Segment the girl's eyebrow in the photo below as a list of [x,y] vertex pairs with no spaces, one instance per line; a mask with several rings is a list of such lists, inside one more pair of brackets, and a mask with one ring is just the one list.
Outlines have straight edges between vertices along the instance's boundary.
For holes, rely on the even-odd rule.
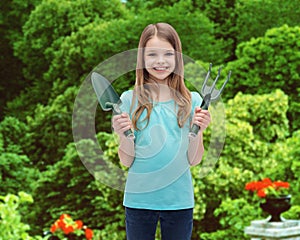
[[145,48],[145,52],[154,52],[164,50],[162,51],[169,52],[173,52],[176,50],[172,49],[158,48]]

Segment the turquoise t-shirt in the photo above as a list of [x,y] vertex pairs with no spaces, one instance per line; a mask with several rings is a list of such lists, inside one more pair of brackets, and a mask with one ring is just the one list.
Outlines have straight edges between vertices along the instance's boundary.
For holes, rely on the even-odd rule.
[[[186,121],[184,127],[180,128],[177,123],[177,110],[174,100],[163,102],[154,102],[148,125],[145,129],[146,121],[143,121],[146,115],[146,109],[142,114],[138,123],[138,126],[141,130],[134,132],[135,136],[135,154],[134,161],[129,169],[126,183],[123,203],[126,207],[157,210],[174,210],[192,208],[194,207],[194,197],[192,179],[187,154],[188,146],[189,142],[188,135],[190,127],[190,121]],[[121,99],[122,103],[120,107],[123,112],[127,112],[130,116],[130,108],[132,100],[133,90],[123,92]],[[198,92],[192,92],[192,99],[191,118],[196,106],[200,106],[202,99]]]

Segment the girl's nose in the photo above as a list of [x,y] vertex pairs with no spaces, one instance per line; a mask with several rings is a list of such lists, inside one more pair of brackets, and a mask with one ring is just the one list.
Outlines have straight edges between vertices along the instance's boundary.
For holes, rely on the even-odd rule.
[[157,61],[157,62],[161,64],[161,63],[165,63],[165,60],[164,55],[159,55]]

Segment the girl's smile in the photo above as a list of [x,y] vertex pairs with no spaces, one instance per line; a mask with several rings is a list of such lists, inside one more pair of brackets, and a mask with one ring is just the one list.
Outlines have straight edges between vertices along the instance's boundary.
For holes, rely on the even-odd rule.
[[154,37],[147,42],[145,49],[144,57],[145,65],[146,69],[150,75],[151,76],[155,79],[160,80],[164,80],[174,71],[175,67],[175,51],[171,44],[167,41]]

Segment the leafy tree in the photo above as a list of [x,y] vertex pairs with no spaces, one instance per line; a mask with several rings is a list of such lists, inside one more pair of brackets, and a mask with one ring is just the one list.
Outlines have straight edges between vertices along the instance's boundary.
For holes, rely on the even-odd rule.
[[228,61],[235,59],[234,51],[236,47],[237,43],[235,36],[238,30],[235,25],[236,19],[236,15],[235,6],[236,0],[210,0],[208,1],[203,1],[205,15],[214,23],[214,34],[216,38],[222,41],[223,52],[223,56],[222,60],[227,62]]
[[73,34],[82,27],[94,21],[103,21],[116,18],[126,17],[127,12],[119,0],[107,1],[90,1],[66,1],[44,0],[31,12],[29,19],[23,26],[23,37],[14,43],[14,53],[25,65],[23,73],[25,79],[30,81],[25,92],[21,95],[19,99],[16,99],[14,104],[10,104],[9,109],[12,112],[17,113],[20,107],[18,101],[29,108],[28,113],[32,111],[36,103],[46,104],[51,93],[51,89],[54,79],[44,78],[44,74],[47,70],[53,57],[53,51],[60,49],[60,45],[64,38]]
[[40,0],[5,0],[1,1],[1,9],[0,14],[1,18],[1,25],[5,27],[3,30],[6,34],[5,33],[5,38],[9,39],[10,43],[12,43],[22,35],[21,33],[22,27],[26,21],[27,21],[31,11],[42,1]]
[[60,46],[60,44],[63,38],[70,35],[78,30],[79,28],[97,20],[104,21],[110,19],[124,17],[125,11],[120,2],[116,0],[112,3],[111,1],[72,1],[68,2],[64,1],[44,0],[31,14],[29,19],[25,24],[23,28],[24,34],[24,38],[15,44],[16,55],[21,58],[23,62],[27,64],[27,69],[24,73],[26,78],[35,80],[41,78],[49,65],[49,59],[51,59],[51,49],[55,49]]
[[[299,123],[296,118],[299,114],[299,101],[296,100],[299,98],[299,72],[300,56],[298,51],[300,32],[299,27],[290,27],[285,25],[278,28],[274,28],[267,31],[264,37],[259,37],[240,44],[237,49],[237,60],[229,63],[226,69],[232,69],[234,75],[226,88],[226,93],[224,92],[223,96],[229,98],[240,91],[246,93],[256,94],[267,93],[276,88],[282,89],[289,97],[290,106],[289,107],[288,116],[292,131],[299,128]],[[280,99],[278,103],[279,105],[281,100]]]
[[7,116],[1,123],[0,121],[0,134],[2,135],[3,141],[3,146],[4,151],[9,152],[11,151],[15,153],[24,153],[22,147],[27,140],[25,138],[26,132],[28,131],[28,127],[25,123],[21,121],[16,118]]
[[298,7],[299,2],[296,0],[289,0],[283,2],[279,0],[261,0],[253,1],[241,0],[237,0],[235,5],[236,21],[236,30],[238,31],[236,35],[237,41],[239,43],[250,40],[251,38],[255,38],[259,37],[264,36],[267,30],[272,28],[276,28],[280,27],[285,24],[292,27],[299,26],[299,17],[300,11]]
[[27,156],[23,155],[19,155],[15,153],[9,152],[3,152],[3,149],[0,149],[0,177],[1,181],[0,194],[16,193],[22,189],[29,192],[32,192],[32,190],[35,186],[35,181],[37,180],[39,172],[30,165],[30,161]]
[[41,0],[2,0],[0,3],[0,36],[1,34],[0,50],[1,54],[0,59],[0,80],[1,78],[0,93],[1,97],[0,102],[0,117],[1,121],[4,117],[4,114],[6,102],[11,100],[20,94],[21,90],[25,88],[28,83],[22,75],[22,69],[23,65],[21,61],[14,56],[13,47],[13,43],[19,39],[22,35],[22,26],[27,20],[29,16],[31,11]]
[[181,1],[177,0],[165,0],[167,1],[157,0],[144,1],[136,0],[127,0],[125,3],[126,7],[135,12],[139,14],[143,14],[144,11],[147,11],[151,9],[158,8],[162,8],[170,6],[172,6],[176,3]]
[[190,1],[192,6],[191,11],[202,11],[214,24],[214,36],[223,43],[222,49],[224,49],[223,58],[221,59],[226,61],[224,62],[233,61],[236,57],[235,50],[240,43],[251,40],[251,38],[263,37],[268,29],[279,27],[285,24],[292,26],[299,26],[298,16],[299,16],[298,0],[290,0],[283,3],[279,0],[260,0],[256,1],[240,0],[195,0]]
[[[228,101],[228,105],[230,106],[228,110],[231,117],[234,119],[236,118],[245,122],[246,122],[252,126],[255,139],[261,140],[267,142],[272,142],[285,139],[285,137],[289,135],[288,120],[286,117],[286,113],[288,109],[288,97],[280,90],[276,90],[270,93],[258,95],[242,94],[240,92],[236,95],[234,99]],[[266,104],[269,104],[267,109]],[[255,96],[255,100],[253,99]]]
[[28,156],[24,154],[23,148],[22,143],[23,145],[22,139],[25,140],[23,135],[26,128],[25,124],[14,118],[10,117],[6,117],[0,124],[0,177],[1,181],[0,192],[1,195],[5,195],[10,193],[17,194],[17,192],[22,190],[31,193],[35,187],[35,183],[39,176],[39,171],[33,167]]
[[35,110],[33,117],[27,116],[28,127],[28,131],[25,137],[27,140],[24,144],[24,150],[31,160],[33,164],[43,171],[48,164],[52,164],[58,161],[64,154],[64,150],[67,144],[72,141],[72,116],[73,104],[77,91],[77,87],[71,87],[66,90],[64,94],[59,96],[47,105],[45,106],[38,104]]

